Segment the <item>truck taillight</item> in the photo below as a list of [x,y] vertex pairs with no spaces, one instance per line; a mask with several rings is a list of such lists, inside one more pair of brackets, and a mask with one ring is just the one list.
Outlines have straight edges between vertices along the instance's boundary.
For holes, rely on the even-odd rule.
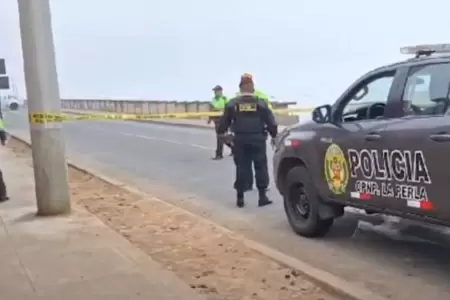
[[290,147],[295,148],[300,146],[300,140],[296,139],[289,139],[289,138],[284,141],[284,145],[287,147]]

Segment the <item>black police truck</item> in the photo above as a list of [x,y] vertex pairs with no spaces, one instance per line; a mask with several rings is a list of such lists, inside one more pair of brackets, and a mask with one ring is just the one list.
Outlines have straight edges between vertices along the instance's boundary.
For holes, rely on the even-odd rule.
[[276,185],[283,197],[285,210],[289,223],[297,234],[309,237],[325,235],[333,224],[333,220],[343,215],[346,206],[363,209],[368,213],[381,213],[450,226],[450,136],[450,44],[424,45],[402,48],[401,53],[415,56],[407,60],[378,68],[364,75],[351,85],[334,104],[319,106],[312,111],[312,121],[292,126],[280,133],[274,145],[275,151],[273,162]]

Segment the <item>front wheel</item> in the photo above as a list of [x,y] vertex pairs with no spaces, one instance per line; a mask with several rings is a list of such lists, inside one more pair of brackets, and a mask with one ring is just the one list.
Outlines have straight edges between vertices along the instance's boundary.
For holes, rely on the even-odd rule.
[[303,166],[297,166],[288,171],[286,178],[284,192],[283,194],[285,211],[289,222],[294,232],[302,236],[309,237],[321,237],[327,234],[333,223],[334,219],[321,219],[319,213],[321,202],[321,200],[313,183],[307,169]]
[[19,109],[19,104],[17,102],[13,102],[9,104],[10,111],[11,110],[13,110],[14,111]]

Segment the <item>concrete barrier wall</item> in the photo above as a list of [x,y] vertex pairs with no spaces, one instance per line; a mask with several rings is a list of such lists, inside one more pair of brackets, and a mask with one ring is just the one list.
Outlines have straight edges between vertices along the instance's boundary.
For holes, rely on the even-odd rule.
[[[177,113],[182,113],[205,112],[210,111],[210,106],[208,101],[150,101],[117,100],[95,99],[62,99],[61,101],[63,109],[70,109],[90,111],[98,111],[112,113],[137,114],[154,114]],[[289,125],[297,123],[299,120],[298,116],[280,115],[276,115],[277,120],[280,125]],[[292,102],[272,102],[275,109],[286,109],[289,105],[296,104]]]

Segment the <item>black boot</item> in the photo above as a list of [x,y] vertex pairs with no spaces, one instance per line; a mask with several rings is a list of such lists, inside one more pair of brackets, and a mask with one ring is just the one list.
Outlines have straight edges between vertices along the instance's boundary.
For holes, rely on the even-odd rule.
[[4,202],[10,199],[9,197],[5,195],[6,196],[0,196],[0,202]]
[[266,194],[266,189],[260,189],[262,190],[258,190],[259,196],[258,206],[261,207],[272,204],[273,202],[270,200],[269,199]]
[[242,192],[237,192],[237,198],[236,203],[237,207],[241,208],[244,207],[245,203],[244,202],[244,193]]

